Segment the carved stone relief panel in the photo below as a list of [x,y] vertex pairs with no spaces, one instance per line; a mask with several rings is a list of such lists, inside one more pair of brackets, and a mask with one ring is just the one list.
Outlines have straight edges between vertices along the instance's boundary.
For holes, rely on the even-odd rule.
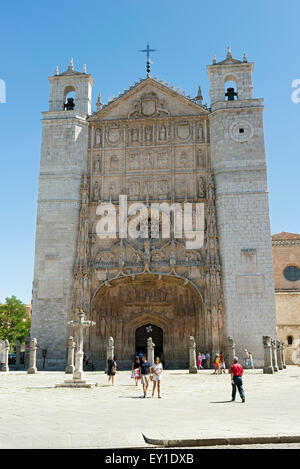
[[120,126],[116,125],[112,125],[106,128],[106,145],[109,146],[116,146],[121,144],[123,139],[123,130]]
[[143,154],[143,165],[144,169],[153,169],[154,165],[154,156],[153,152],[148,151]]
[[104,182],[104,194],[103,196],[105,200],[109,200],[110,198],[114,199],[118,199],[120,193],[121,195],[122,191],[122,180],[120,177],[116,177],[108,176],[110,177],[105,177]]
[[157,155],[157,168],[160,169],[167,169],[169,166],[169,156],[167,151],[162,151],[164,152],[158,152]]
[[182,142],[191,139],[192,135],[192,126],[190,122],[186,121],[182,121],[176,124],[175,136],[176,134],[176,140]]
[[140,181],[137,179],[129,179],[127,183],[128,191],[129,198],[134,198],[139,197],[140,193]]
[[176,149],[176,154],[175,159],[176,157],[176,169],[183,170],[183,169],[187,169],[193,167],[192,156],[192,154],[190,150],[182,147]]
[[121,150],[115,149],[117,150],[105,150],[105,172],[108,173],[116,171],[121,171],[123,168],[123,154],[122,150]]
[[140,169],[140,153],[138,152],[130,152],[127,156],[127,169],[129,170],[133,170]]

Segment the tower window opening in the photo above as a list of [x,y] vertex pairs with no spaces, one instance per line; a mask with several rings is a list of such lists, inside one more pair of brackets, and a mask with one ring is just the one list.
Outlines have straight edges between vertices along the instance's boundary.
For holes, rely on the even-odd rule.
[[64,97],[64,110],[68,111],[73,110],[74,110],[75,106],[75,88],[71,86],[69,86],[65,88]]
[[244,128],[239,128],[239,133],[242,134],[244,133]]
[[237,99],[238,99],[237,84],[236,76],[230,75],[226,77],[224,82],[225,88],[225,97],[226,97],[228,101],[233,101]]
[[292,345],[293,343],[293,337],[292,336],[288,336],[287,339],[288,345]]

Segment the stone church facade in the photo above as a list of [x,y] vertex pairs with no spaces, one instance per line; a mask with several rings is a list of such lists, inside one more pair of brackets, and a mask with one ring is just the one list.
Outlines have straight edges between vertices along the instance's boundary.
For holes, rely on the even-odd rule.
[[[239,354],[245,347],[252,351],[258,365],[262,363],[262,335],[276,336],[276,320],[263,127],[263,100],[253,98],[252,79],[253,62],[233,59],[229,48],[226,59],[208,66],[207,71],[210,81],[210,108],[202,104],[201,88],[194,99],[148,75],[104,106],[99,94],[95,112],[91,112],[93,78],[88,73],[75,71],[72,60],[67,71],[50,77],[50,109],[42,114],[42,137],[33,293],[32,336],[37,338],[41,351],[46,348],[48,366],[63,368],[66,360],[66,339],[73,331],[68,328],[67,321],[73,319],[77,309],[81,307],[96,325],[87,332],[85,351],[98,367],[104,366],[106,341],[111,335],[115,342],[115,353],[119,363],[128,366],[136,349],[145,351],[147,336],[153,336],[157,354],[162,354],[167,367],[186,366],[188,359],[187,341],[189,336],[195,336],[198,351],[208,351],[213,354],[224,350],[227,336],[233,336]],[[173,229],[174,220],[172,216],[169,239],[142,234],[139,238],[121,237],[117,229],[116,237],[100,237],[96,231],[100,218],[98,204],[114,205],[118,214],[120,193],[127,196],[128,212],[140,201],[148,207],[153,203],[177,204],[181,208],[186,203],[202,203],[204,208],[204,242],[201,248],[187,250],[184,238],[177,237]],[[235,82],[235,91],[224,89],[227,82]],[[76,106],[66,104],[71,92]],[[161,229],[161,213],[157,222]]]

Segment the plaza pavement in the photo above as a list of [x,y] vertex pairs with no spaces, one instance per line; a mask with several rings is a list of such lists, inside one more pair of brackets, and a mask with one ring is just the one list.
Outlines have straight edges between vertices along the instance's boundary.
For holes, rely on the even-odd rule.
[[88,378],[99,383],[97,387],[90,389],[77,389],[55,388],[55,383],[61,383],[68,376],[61,372],[39,372],[35,375],[29,375],[23,371],[0,373],[0,390],[1,402],[0,425],[0,448],[147,448],[152,447],[145,442],[143,434],[148,438],[158,440],[196,440],[212,438],[230,438],[275,436],[300,436],[300,407],[298,403],[300,392],[300,367],[290,367],[273,375],[263,375],[261,370],[247,370],[244,376],[244,386],[246,394],[246,403],[242,404],[238,395],[235,403],[230,402],[231,387],[229,375],[211,375],[212,371],[205,370],[193,375],[184,370],[165,370],[162,379],[162,399],[151,399],[149,391],[147,399],[142,399],[142,389],[140,384],[136,387],[128,371],[121,371],[117,373],[114,387],[107,387],[107,376],[102,372],[90,372],[85,374]]

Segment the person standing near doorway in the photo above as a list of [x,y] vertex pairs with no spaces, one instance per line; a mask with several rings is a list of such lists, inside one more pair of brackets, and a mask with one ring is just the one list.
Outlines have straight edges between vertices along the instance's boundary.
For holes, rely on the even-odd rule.
[[205,353],[203,353],[201,354],[202,358],[202,365],[203,369],[207,368],[206,360],[206,356]]
[[242,377],[244,372],[243,368],[238,362],[238,358],[234,356],[233,363],[230,370],[231,372],[232,393],[232,397],[231,402],[235,401],[236,393],[236,388],[237,388],[243,403],[245,402],[245,393],[244,393]]
[[162,398],[161,397],[160,393],[161,389],[160,385],[161,381],[161,375],[163,371],[163,366],[159,358],[157,357],[153,366],[152,367],[153,379],[152,377],[153,384],[152,397],[154,397],[156,386],[157,383],[158,397],[158,398]]
[[149,386],[150,372],[150,364],[147,360],[145,356],[143,354],[142,360],[139,367],[141,376],[141,382],[143,386],[143,394],[144,392],[143,398],[146,398],[148,386]]

